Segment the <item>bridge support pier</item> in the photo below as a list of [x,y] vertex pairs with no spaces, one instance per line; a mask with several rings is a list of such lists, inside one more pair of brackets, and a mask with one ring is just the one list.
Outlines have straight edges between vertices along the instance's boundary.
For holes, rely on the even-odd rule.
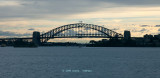
[[34,31],[33,34],[33,38],[32,42],[36,45],[38,46],[41,45],[40,36],[40,32],[36,31]]

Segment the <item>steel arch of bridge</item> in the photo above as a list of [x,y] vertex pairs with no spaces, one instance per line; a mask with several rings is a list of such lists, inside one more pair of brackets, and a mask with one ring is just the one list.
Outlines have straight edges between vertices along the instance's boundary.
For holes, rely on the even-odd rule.
[[[61,26],[51,30],[47,32],[42,34],[41,36],[40,34],[41,40],[41,42],[47,42],[49,39],[54,38],[123,38],[123,35],[109,29],[102,26],[90,24],[81,23],[77,23],[75,24],[70,24]],[[65,35],[61,36],[63,35],[59,36],[58,34],[63,32],[64,31],[71,29],[73,28],[89,28],[97,31],[102,33],[104,34],[81,34],[69,36],[70,35]]]

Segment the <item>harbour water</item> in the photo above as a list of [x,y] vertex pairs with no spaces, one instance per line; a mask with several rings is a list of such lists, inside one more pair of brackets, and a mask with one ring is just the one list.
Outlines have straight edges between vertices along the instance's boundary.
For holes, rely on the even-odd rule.
[[146,47],[102,47],[104,48],[98,47],[49,47],[27,48],[22,48],[4,47],[0,47],[0,78],[160,78],[160,48]]

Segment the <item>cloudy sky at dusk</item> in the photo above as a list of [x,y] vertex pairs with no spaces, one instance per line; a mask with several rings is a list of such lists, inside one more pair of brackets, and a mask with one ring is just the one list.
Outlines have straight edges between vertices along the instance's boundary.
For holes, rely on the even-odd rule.
[[145,34],[158,34],[160,31],[160,0],[0,0],[0,37],[15,36],[24,36],[31,36],[30,34],[34,31],[36,31],[45,32],[57,27],[60,26],[67,24],[76,23],[80,21],[91,24],[102,25],[107,28],[110,29],[114,29],[116,32],[124,34],[123,33],[124,30],[130,30],[132,34],[132,36],[142,36]]

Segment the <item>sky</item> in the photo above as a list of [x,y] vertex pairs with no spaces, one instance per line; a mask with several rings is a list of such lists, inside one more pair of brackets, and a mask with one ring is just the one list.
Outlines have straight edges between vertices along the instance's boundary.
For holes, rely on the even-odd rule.
[[100,25],[113,30],[119,33],[124,33],[124,30],[128,30],[131,31],[131,35],[134,36],[142,36],[146,34],[150,34],[154,35],[160,33],[160,0],[0,0],[0,37],[21,37],[32,36],[32,32],[35,31],[46,32],[57,27],[62,26],[67,24],[78,23],[79,21],[83,21],[85,23]]

